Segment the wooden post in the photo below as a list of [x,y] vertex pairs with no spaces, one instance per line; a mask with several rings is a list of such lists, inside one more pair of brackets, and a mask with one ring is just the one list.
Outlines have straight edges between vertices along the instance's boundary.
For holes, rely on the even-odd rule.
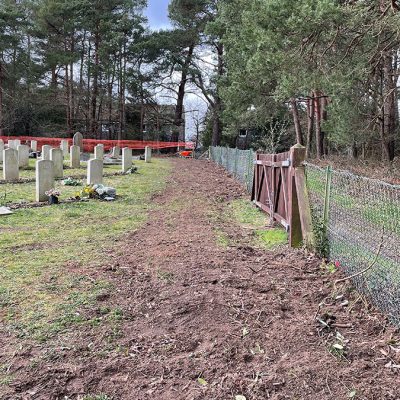
[[306,185],[305,172],[303,164],[306,154],[306,147],[297,144],[290,149],[290,162],[291,164],[289,172],[289,199],[289,219],[290,223],[289,238],[290,247],[300,247],[304,243],[311,250],[314,246],[314,239],[312,227],[311,212],[308,194]]

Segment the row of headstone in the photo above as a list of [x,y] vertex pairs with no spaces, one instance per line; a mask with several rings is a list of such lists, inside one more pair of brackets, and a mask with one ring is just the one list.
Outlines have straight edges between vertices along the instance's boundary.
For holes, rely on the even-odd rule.
[[[48,197],[45,193],[55,187],[55,180],[57,177],[57,162],[56,157],[59,158],[62,153],[62,149],[52,149],[53,160],[38,160],[36,163],[36,201],[39,202],[47,201]],[[88,161],[87,172],[87,185],[103,184],[103,161],[98,159],[93,159]]]

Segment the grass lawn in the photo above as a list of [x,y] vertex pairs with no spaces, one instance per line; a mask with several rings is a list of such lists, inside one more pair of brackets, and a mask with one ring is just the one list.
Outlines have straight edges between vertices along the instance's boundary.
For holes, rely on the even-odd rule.
[[[87,323],[76,310],[93,303],[99,294],[112,289],[109,282],[96,280],[85,275],[85,271],[102,263],[112,262],[112,246],[124,233],[133,231],[146,221],[148,210],[152,207],[151,195],[164,189],[171,166],[167,160],[154,160],[150,165],[140,161],[135,162],[139,170],[137,174],[105,178],[104,183],[117,189],[119,200],[110,203],[93,200],[86,202],[17,210],[13,215],[0,217],[0,317],[5,327],[20,337],[28,336],[43,341],[73,324]],[[0,185],[0,198],[7,192],[6,201],[33,201],[35,192],[35,183]],[[77,191],[80,187],[63,187],[58,181],[57,186],[62,192],[61,200],[67,198]],[[120,165],[105,168],[105,173],[119,171]],[[35,171],[25,171],[28,177]],[[118,310],[113,310],[114,315],[118,315]],[[84,168],[77,173],[85,173]],[[66,176],[73,175],[66,171]]]

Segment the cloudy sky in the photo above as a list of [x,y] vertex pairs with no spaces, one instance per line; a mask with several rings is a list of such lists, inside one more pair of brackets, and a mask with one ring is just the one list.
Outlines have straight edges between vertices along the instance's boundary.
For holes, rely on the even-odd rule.
[[145,13],[149,20],[150,27],[153,29],[159,29],[166,28],[170,26],[168,18],[168,8],[169,0],[148,0],[148,7]]

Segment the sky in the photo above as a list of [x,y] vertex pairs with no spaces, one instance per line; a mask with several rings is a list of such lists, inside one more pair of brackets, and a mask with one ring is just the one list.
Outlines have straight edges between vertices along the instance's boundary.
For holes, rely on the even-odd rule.
[[149,21],[149,24],[152,29],[161,29],[169,27],[170,25],[168,18],[168,8],[169,0],[148,0],[148,5],[147,9],[145,13]]

